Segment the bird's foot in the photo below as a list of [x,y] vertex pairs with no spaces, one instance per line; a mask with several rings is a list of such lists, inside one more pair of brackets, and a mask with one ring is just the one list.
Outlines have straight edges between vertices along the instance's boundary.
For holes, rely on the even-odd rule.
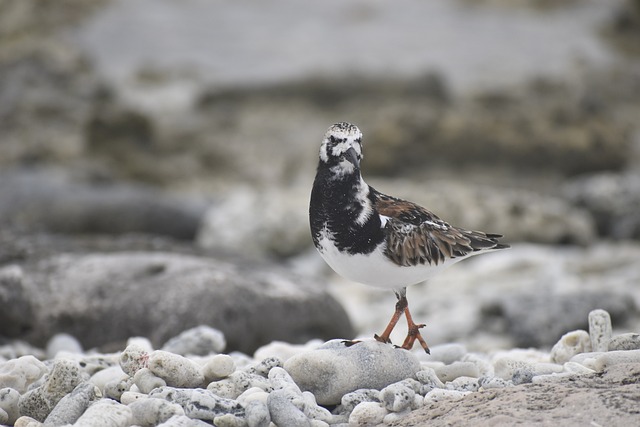
[[406,350],[411,350],[416,340],[417,339],[426,353],[430,355],[430,350],[426,342],[418,330],[426,326],[425,324],[413,324],[413,323],[409,325],[408,332],[407,336],[401,347]]
[[376,334],[374,334],[374,339],[378,341],[383,343],[390,344],[391,342],[391,340],[387,337],[382,336],[382,337]]
[[342,343],[343,344],[347,347],[350,347],[356,344],[362,342],[359,340],[343,340]]

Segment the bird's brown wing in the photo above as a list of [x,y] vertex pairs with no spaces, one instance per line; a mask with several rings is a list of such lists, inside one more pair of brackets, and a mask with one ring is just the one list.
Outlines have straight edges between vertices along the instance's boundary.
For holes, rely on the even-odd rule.
[[423,264],[429,264],[438,265],[447,259],[461,257],[475,251],[505,248],[509,245],[500,244],[497,239],[502,235],[467,230],[449,225],[434,214],[426,209],[414,203],[386,195],[373,190],[375,197],[374,205],[377,212],[388,218],[384,230],[387,244],[385,250],[385,255],[395,263],[401,266],[413,266]]

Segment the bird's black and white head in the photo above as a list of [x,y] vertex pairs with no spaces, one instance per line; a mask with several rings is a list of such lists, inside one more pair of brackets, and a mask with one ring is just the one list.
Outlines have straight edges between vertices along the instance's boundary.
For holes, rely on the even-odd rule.
[[346,122],[342,122],[333,125],[328,129],[321,144],[319,156],[320,160],[320,166],[329,167],[336,176],[343,176],[352,174],[359,171],[360,167],[360,162],[363,156],[361,143],[362,139],[362,134],[358,127],[352,124]]

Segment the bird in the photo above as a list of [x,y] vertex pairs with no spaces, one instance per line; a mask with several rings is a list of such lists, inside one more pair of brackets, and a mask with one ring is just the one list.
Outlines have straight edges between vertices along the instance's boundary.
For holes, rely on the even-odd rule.
[[[362,147],[362,131],[351,123],[341,122],[328,127],[320,146],[318,164],[309,202],[309,222],[314,245],[327,264],[340,275],[350,280],[371,286],[393,290],[397,299],[394,312],[387,326],[381,334],[373,336],[378,342],[391,343],[389,336],[404,313],[408,328],[407,335],[400,348],[411,350],[417,340],[428,355],[430,350],[420,331],[426,324],[415,324],[410,312],[407,297],[407,287],[428,280],[449,266],[471,256],[508,248],[508,244],[499,242],[502,235],[469,230],[451,225],[418,204],[382,193],[366,183],[361,175]],[[350,346],[360,341],[346,341]]]

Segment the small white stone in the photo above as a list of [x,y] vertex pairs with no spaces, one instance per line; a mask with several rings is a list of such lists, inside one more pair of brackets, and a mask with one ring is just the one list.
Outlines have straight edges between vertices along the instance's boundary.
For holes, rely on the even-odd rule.
[[312,420],[317,420],[329,423],[331,422],[332,418],[331,412],[325,408],[318,405],[316,401],[315,397],[311,392],[306,391],[302,393],[302,397],[304,402],[304,406],[303,411],[308,418]]
[[140,391],[142,393],[148,394],[152,390],[156,388],[165,386],[167,385],[166,381],[159,377],[153,374],[153,372],[148,368],[143,368],[138,370],[134,376],[133,381]]
[[196,363],[182,356],[165,351],[157,350],[149,354],[148,367],[151,372],[165,381],[167,385],[174,387],[187,388],[193,388],[201,386],[204,382],[204,376]]
[[401,412],[410,407],[413,401],[415,394],[415,390],[400,382],[389,385],[380,391],[379,398],[386,410],[393,412]]
[[287,388],[292,390],[297,394],[302,395],[302,392],[289,373],[282,368],[278,367],[275,367],[269,371],[268,377],[271,384],[274,390],[278,390]]
[[198,419],[194,419],[190,418],[185,415],[174,415],[166,421],[162,423],[157,425],[156,427],[211,427],[211,424],[205,422]]
[[465,391],[469,391],[473,392],[479,390],[479,383],[478,378],[469,377],[461,376],[446,384],[446,388],[452,390]]
[[221,331],[206,325],[201,325],[187,330],[175,337],[170,339],[162,348],[162,350],[184,356],[189,355],[198,355],[203,356],[214,353],[221,353],[226,346],[226,339]]
[[610,341],[608,347],[608,351],[631,350],[636,350],[640,349],[640,334],[632,333],[625,333],[613,337]]
[[407,416],[411,412],[411,408],[408,408],[403,411],[399,412],[392,412],[386,415],[383,419],[383,424],[388,425],[392,425],[396,422]]
[[113,381],[117,382],[126,380],[129,376],[123,372],[120,366],[112,366],[97,372],[91,376],[89,381],[96,386],[103,392],[104,392],[106,384]]
[[434,346],[430,348],[430,355],[424,355],[426,361],[438,361],[442,362],[446,365],[452,364],[453,362],[460,361],[468,352],[466,347],[463,344],[451,343]]
[[4,409],[0,408],[0,425],[7,425],[9,422],[9,416],[8,414]]
[[212,382],[207,386],[207,390],[211,391],[211,392],[220,397],[231,399],[235,399],[243,392],[239,392],[235,384],[228,380],[221,380]]
[[469,362],[474,364],[478,367],[479,377],[491,377],[495,375],[494,367],[490,361],[487,356],[474,353],[468,353],[462,357],[461,362]]
[[80,417],[74,424],[74,427],[118,426],[128,426],[133,424],[133,415],[131,409],[124,405],[109,399],[102,399],[91,405]]
[[462,399],[471,392],[466,392],[454,390],[440,389],[434,389],[425,395],[424,402],[425,405],[442,401],[447,400],[453,401],[457,401]]
[[478,378],[479,372],[477,365],[473,363],[469,362],[455,362],[450,365],[447,365],[434,369],[437,376],[442,382],[446,382],[454,380],[454,379],[462,376]]
[[373,426],[381,424],[384,418],[389,412],[383,407],[381,403],[375,402],[362,402],[355,406],[348,419],[349,426]]
[[127,346],[120,356],[120,366],[123,372],[132,377],[133,377],[138,370],[148,366],[149,354],[146,348],[138,344],[133,343]]
[[273,423],[280,427],[286,427],[290,426],[295,427],[310,427],[310,421],[307,417],[290,399],[289,395],[290,389],[286,388],[284,389],[275,390],[269,394],[267,403],[272,420]]
[[608,312],[600,309],[597,309],[590,312],[588,317],[589,325],[589,334],[591,341],[591,346],[593,351],[608,351],[608,347],[612,336],[612,325],[610,316]]
[[629,363],[640,363],[640,350],[628,350],[626,351],[610,351],[602,354],[596,357],[594,365],[594,369],[598,372],[604,371],[607,367],[618,364]]
[[591,340],[588,333],[583,330],[577,330],[565,333],[553,347],[551,351],[551,362],[562,364],[569,361],[574,356],[581,353],[590,352],[591,350]]
[[122,393],[120,400],[121,404],[129,405],[134,402],[141,399],[145,399],[149,398],[147,394],[140,393],[138,392],[127,391]]
[[108,382],[104,385],[102,392],[105,397],[110,398],[116,400],[120,400],[123,393],[131,390],[133,383],[133,378],[127,376],[126,379],[120,380],[115,379]]
[[269,393],[258,387],[252,387],[244,392],[235,399],[241,404],[245,405],[254,400],[262,402],[266,404]]
[[438,377],[434,369],[429,367],[425,367],[416,373],[416,379],[422,383],[426,385],[432,386],[434,388],[444,388],[444,384]]
[[47,358],[51,359],[55,358],[58,353],[62,351],[70,353],[79,354],[83,353],[83,348],[79,341],[74,337],[68,334],[64,333],[58,333],[51,338],[48,342],[46,346],[46,350]]
[[133,424],[145,427],[152,427],[166,421],[175,415],[185,415],[183,408],[178,404],[169,402],[161,399],[148,398],[146,399],[138,399],[128,405],[131,410],[133,417]]
[[16,390],[21,394],[27,391],[28,387],[49,371],[46,365],[31,355],[26,355],[0,364],[0,388],[11,388]]
[[293,356],[303,352],[315,349],[321,346],[324,343],[320,340],[315,339],[305,344],[291,344],[279,341],[274,341],[257,349],[254,354],[254,359],[261,360],[271,357],[276,357],[284,362]]
[[149,339],[145,337],[131,337],[127,340],[125,348],[131,345],[135,346],[139,349],[147,353],[154,351],[153,345]]
[[227,377],[235,371],[236,367],[232,357],[225,354],[218,354],[208,359],[202,367],[202,372],[207,382],[219,380]]
[[512,381],[503,379],[499,377],[484,377],[479,379],[479,384],[482,389],[488,389],[503,388],[508,387],[513,385]]
[[580,374],[588,374],[595,373],[596,371],[592,369],[588,368],[583,365],[576,362],[566,362],[563,366],[563,372],[569,373]]
[[587,368],[595,370],[595,366],[596,360],[600,355],[604,354],[604,352],[591,352],[587,353],[582,353],[575,356],[570,359],[570,362],[574,362],[582,365]]
[[[268,407],[266,401],[264,402],[256,400],[252,400],[245,404],[245,414],[246,420],[248,427],[268,427],[271,423],[271,418]],[[267,394],[266,392],[261,392]]]
[[20,416],[16,421],[14,425],[14,427],[39,427],[44,426],[44,424],[28,416]]

